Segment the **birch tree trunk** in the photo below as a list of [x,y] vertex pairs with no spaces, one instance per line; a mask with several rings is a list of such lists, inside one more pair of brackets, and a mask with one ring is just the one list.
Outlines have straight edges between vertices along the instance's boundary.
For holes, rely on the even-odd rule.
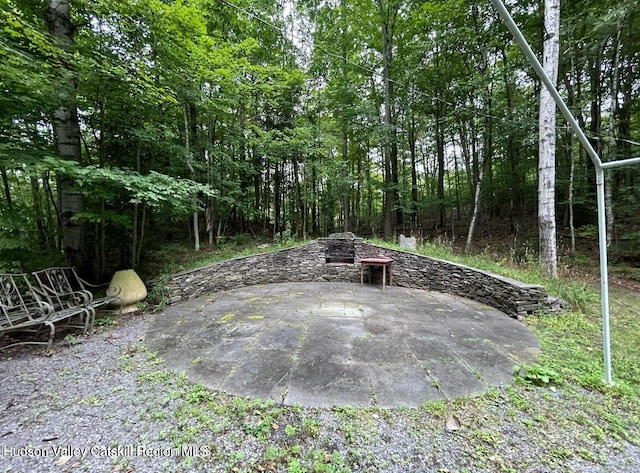
[[466,241],[464,249],[464,254],[469,254],[473,240],[473,236],[474,234],[479,212],[481,200],[482,187],[482,183],[484,175],[484,162],[480,165],[478,178],[476,184],[473,203],[473,210],[469,227]]
[[[59,93],[60,104],[54,113],[53,126],[56,146],[59,156],[77,162],[81,162],[81,143],[77,109],[76,92],[77,87],[71,65],[63,58],[59,67],[56,87]],[[87,272],[89,266],[87,254],[84,248],[84,225],[72,219],[77,213],[82,211],[84,206],[83,197],[72,178],[58,174],[57,179],[59,222],[62,238],[62,246],[69,263],[79,268],[80,272]],[[71,21],[70,8],[70,0],[48,0],[45,12],[45,17],[49,32],[67,54],[72,54],[74,46],[74,34],[75,28]]]
[[[541,89],[540,100],[539,129],[539,164],[538,195],[538,211],[540,262],[543,270],[548,277],[557,278],[556,216],[555,211],[555,162],[556,140],[556,104],[544,84]],[[559,53],[559,34],[560,4],[559,0],[544,0],[544,19],[543,68],[555,86],[557,80]]]

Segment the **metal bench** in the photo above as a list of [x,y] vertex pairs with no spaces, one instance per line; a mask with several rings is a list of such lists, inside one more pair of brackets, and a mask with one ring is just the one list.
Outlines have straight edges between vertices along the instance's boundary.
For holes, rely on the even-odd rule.
[[[89,310],[80,306],[55,309],[50,304],[39,297],[24,272],[18,274],[0,274],[0,333],[17,332],[30,332],[39,333],[47,328],[49,332],[47,341],[32,340],[20,341],[1,347],[3,349],[24,344],[45,344],[51,349],[58,323],[70,326],[83,328],[86,333],[91,315]],[[71,321],[77,317],[80,323],[75,324]]]
[[84,307],[91,312],[91,325],[92,327],[96,311],[105,308],[109,303],[120,301],[120,312],[122,309],[121,299],[117,296],[94,297],[94,294],[87,288],[97,288],[101,285],[93,285],[80,278],[74,267],[51,267],[45,269],[33,272],[32,274],[38,284],[38,294],[42,295],[55,309],[73,307],[79,306]]

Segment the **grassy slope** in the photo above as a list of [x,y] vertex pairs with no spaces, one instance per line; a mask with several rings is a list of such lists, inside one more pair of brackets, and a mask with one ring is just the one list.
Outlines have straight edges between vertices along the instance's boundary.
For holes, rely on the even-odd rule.
[[[603,364],[599,296],[593,282],[578,277],[575,272],[554,282],[545,281],[533,265],[513,265],[508,260],[495,257],[461,257],[442,247],[427,246],[421,249],[423,253],[503,274],[527,282],[545,284],[549,292],[570,302],[574,310],[557,316],[535,315],[525,322],[540,338],[543,349],[538,365],[532,368],[534,373],[552,373],[552,382],[536,385],[524,379],[506,388],[494,389],[480,397],[427,404],[418,410],[338,409],[328,411],[280,406],[273,403],[240,399],[213,392],[182,379],[171,386],[181,403],[175,412],[177,427],[166,436],[177,445],[207,439],[215,445],[213,457],[194,461],[224,464],[227,471],[406,471],[420,469],[415,456],[428,456],[429,472],[478,471],[606,471],[605,463],[618,456],[622,471],[635,471],[637,456],[628,457],[628,446],[640,443],[640,323],[640,293],[614,286],[611,293],[611,322],[614,386],[603,385]],[[412,455],[405,449],[393,454],[384,452],[394,443],[380,432],[398,429],[411,432],[420,448],[430,444],[429,450],[416,450]],[[139,382],[166,383],[173,378],[160,372],[151,372]],[[233,454],[221,447],[231,435],[239,453]],[[444,426],[454,417],[461,422],[461,429],[449,431]],[[247,441],[252,445],[253,455],[240,453]]]

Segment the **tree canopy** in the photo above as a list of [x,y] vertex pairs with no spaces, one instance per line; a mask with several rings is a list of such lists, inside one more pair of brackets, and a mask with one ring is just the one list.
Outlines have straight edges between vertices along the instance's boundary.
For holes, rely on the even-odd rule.
[[[399,233],[463,242],[473,220],[478,242],[497,232],[510,236],[514,246],[537,240],[538,102],[541,85],[488,1],[331,0],[68,0],[68,22],[66,35],[55,29],[65,17],[53,18],[48,0],[0,0],[0,175],[0,266],[3,271],[34,269],[64,257],[63,251],[76,242],[82,249],[81,267],[99,277],[118,267],[136,266],[154,241],[202,233],[213,246],[223,237],[244,232],[265,238],[308,238],[346,229],[360,235],[392,238]],[[558,87],[605,161],[638,155],[640,39],[634,33],[640,22],[640,6],[632,0],[593,1],[562,4]],[[563,235],[592,238],[596,222],[593,167],[560,116],[557,122],[555,205],[561,251],[572,252],[575,247]],[[611,170],[607,180],[613,256],[639,261],[640,169]],[[507,2],[513,15],[540,56],[544,39],[541,1]],[[72,121],[80,132],[75,156],[61,151],[66,139],[60,131]],[[65,229],[77,225],[83,232],[75,242]]]

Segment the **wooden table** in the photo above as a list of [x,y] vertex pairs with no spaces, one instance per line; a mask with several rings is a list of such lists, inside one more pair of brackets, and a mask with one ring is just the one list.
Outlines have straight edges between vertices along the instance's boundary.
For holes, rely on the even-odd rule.
[[363,281],[364,267],[369,265],[369,282],[371,282],[371,271],[372,267],[377,266],[381,266],[383,270],[383,281],[382,279],[383,290],[385,289],[386,283],[386,278],[387,268],[389,268],[389,285],[391,286],[393,282],[392,267],[393,260],[391,258],[381,257],[376,257],[374,258],[365,258],[360,261],[360,267],[361,285],[363,285]]

